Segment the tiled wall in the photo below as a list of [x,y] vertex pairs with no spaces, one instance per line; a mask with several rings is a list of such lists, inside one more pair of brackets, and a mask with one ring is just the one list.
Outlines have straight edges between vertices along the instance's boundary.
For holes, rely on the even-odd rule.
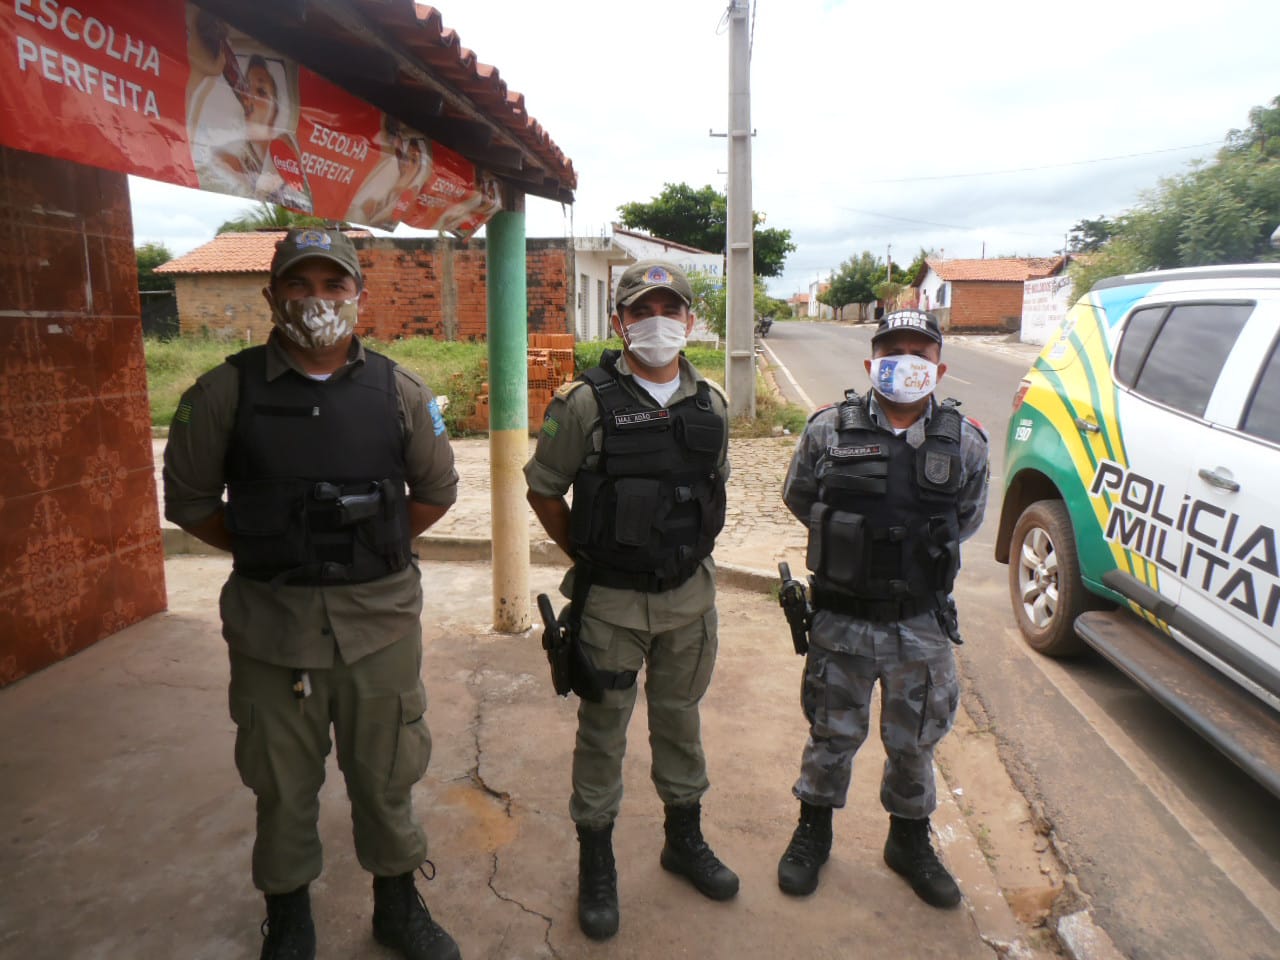
[[121,175],[0,147],[0,685],[10,683],[166,607],[163,558],[154,480],[146,381],[127,181]]

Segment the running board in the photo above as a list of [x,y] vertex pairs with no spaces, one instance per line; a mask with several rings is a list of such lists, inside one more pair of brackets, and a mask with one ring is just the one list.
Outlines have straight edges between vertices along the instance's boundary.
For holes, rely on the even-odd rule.
[[1280,715],[1256,697],[1183,648],[1178,643],[1126,610],[1085,612],[1073,624],[1080,637],[1274,795],[1280,798]]

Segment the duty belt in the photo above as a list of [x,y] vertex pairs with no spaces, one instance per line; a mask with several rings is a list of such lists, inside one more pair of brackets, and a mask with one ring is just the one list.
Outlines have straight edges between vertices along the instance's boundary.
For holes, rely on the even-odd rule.
[[812,603],[815,610],[825,610],[870,622],[885,623],[897,621],[940,609],[938,601],[933,598],[922,598],[911,596],[889,599],[874,599],[861,597],[825,587],[815,582],[811,585]]
[[661,593],[675,588],[687,582],[698,569],[700,563],[694,565],[692,569],[668,577],[652,573],[612,570],[594,566],[591,575],[591,583],[608,587],[633,590],[648,593]]

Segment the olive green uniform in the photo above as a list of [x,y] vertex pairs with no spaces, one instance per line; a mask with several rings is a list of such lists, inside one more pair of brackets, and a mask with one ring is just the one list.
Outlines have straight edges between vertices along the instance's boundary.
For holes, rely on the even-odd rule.
[[[222,589],[220,610],[231,662],[230,710],[237,727],[235,758],[242,780],[257,794],[258,832],[253,855],[254,884],[266,893],[287,893],[316,879],[322,867],[316,825],[332,726],[351,804],[356,848],[361,865],[377,876],[395,876],[413,870],[426,857],[426,838],[411,809],[410,790],[427,768],[432,744],[425,719],[426,694],[421,679],[421,580],[416,560],[404,570],[367,583],[344,585],[275,585],[232,574]],[[225,460],[238,407],[240,370],[226,362],[202,376],[181,398],[165,451],[165,517],[182,527],[197,525],[219,510],[225,486]],[[451,447],[431,391],[412,373],[397,366],[395,380],[409,497],[420,503],[447,506],[455,501],[457,480]],[[268,381],[299,369],[273,333],[268,343],[266,371]],[[349,361],[331,377],[360,376],[365,363],[365,350],[356,338]],[[300,700],[292,691],[298,671],[306,671],[312,692]]]
[[[709,686],[718,648],[714,561],[707,556],[692,577],[674,589],[655,593],[593,585],[584,604],[580,637],[595,667],[605,671],[638,671],[644,665],[652,757],[651,777],[665,805],[683,807],[697,802],[709,787],[700,733],[699,702]],[[580,702],[573,768],[572,820],[593,829],[612,822],[619,812],[622,795],[621,769],[626,746],[626,731],[635,702],[636,686],[621,690],[606,690],[602,703]],[[565,496],[580,468],[593,468],[604,438],[594,391],[578,381],[560,389],[551,403],[533,456],[524,469],[531,492],[548,498]],[[679,362],[680,385],[668,401],[668,407],[694,395],[702,378],[682,356]],[[643,408],[658,409],[657,403],[632,379],[625,355],[617,363],[620,384]],[[716,415],[727,419],[724,395],[712,383],[711,398]],[[727,480],[727,421],[724,447],[720,453],[719,472]],[[573,569],[560,585],[564,597],[572,596]]]

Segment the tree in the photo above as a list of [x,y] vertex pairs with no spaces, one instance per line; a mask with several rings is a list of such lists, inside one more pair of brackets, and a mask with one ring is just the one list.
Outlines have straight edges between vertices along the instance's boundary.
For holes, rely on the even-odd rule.
[[288,208],[275,204],[260,202],[255,207],[248,209],[239,216],[223,223],[216,232],[220,234],[228,232],[252,232],[262,229],[287,229],[300,226],[326,226],[331,222],[327,219],[299,213]]
[[717,279],[701,273],[691,273],[689,279],[693,294],[692,311],[719,337],[724,338],[726,330],[727,304],[727,291],[725,285]]
[[842,319],[843,306],[856,303],[859,307],[859,320],[864,319],[864,307],[877,299],[875,292],[876,285],[885,281],[887,273],[885,265],[870,252],[864,250],[861,254],[844,262],[832,277],[829,288],[818,295],[818,300],[836,310],[838,319]]
[[1199,163],[1185,174],[1161,179],[1153,190],[1144,193],[1136,207],[1114,219],[1082,220],[1074,228],[1070,250],[1090,253],[1087,263],[1072,265],[1075,295],[1086,293],[1094,281],[1110,275],[1148,270],[1239,262],[1272,261],[1280,256],[1270,245],[1270,236],[1280,222],[1280,96],[1269,104],[1250,110],[1248,128],[1230,131],[1223,146],[1211,163]]
[[[659,195],[646,202],[633,202],[620,205],[617,210],[624,226],[644,230],[656,236],[711,252],[725,252],[727,230],[727,197],[709,185],[697,190],[685,183],[673,184],[667,183]],[[756,277],[772,277],[781,275],[787,254],[796,249],[789,230],[760,227],[765,221],[765,214],[753,213],[753,271]]]
[[155,268],[173,259],[173,255],[162,242],[150,242],[135,248],[138,277],[138,286],[140,291],[156,291],[173,290],[175,281],[170,277],[154,274]]
[[1068,250],[1073,253],[1096,253],[1116,232],[1117,222],[1101,215],[1095,219],[1082,219],[1071,228],[1068,238]]

